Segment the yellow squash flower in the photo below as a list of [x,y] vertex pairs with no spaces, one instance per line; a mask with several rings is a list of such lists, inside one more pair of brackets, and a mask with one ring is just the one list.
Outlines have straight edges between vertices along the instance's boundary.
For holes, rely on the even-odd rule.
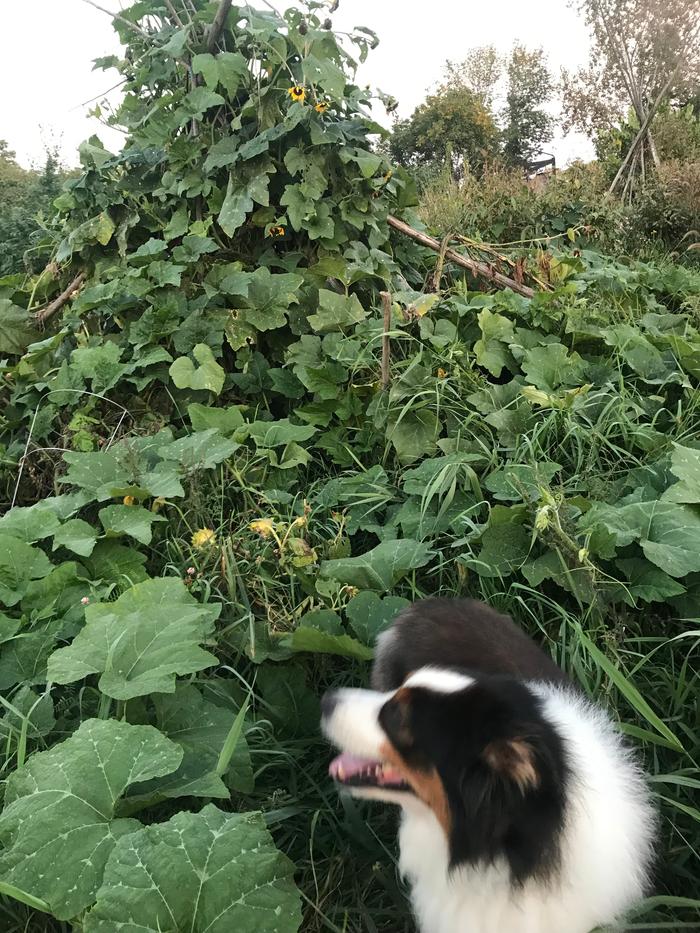
[[133,506],[135,503],[135,497],[130,495],[126,495],[123,499],[123,504],[126,506]]
[[304,87],[300,85],[296,85],[289,87],[287,92],[292,100],[292,101],[297,102],[303,103],[305,99],[306,95],[306,91]]
[[211,529],[206,528],[198,530],[193,534],[191,543],[194,548],[200,550],[215,545],[216,541],[216,537],[215,532]]
[[259,534],[262,538],[267,538],[274,534],[275,530],[274,523],[271,519],[260,519],[254,521],[249,524],[249,529],[255,533]]

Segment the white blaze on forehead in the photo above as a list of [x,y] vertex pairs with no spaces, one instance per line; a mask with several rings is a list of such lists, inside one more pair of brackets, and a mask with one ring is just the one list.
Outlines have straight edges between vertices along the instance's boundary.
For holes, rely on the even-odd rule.
[[449,693],[458,692],[465,689],[475,683],[474,678],[456,671],[432,667],[424,667],[410,674],[404,682],[403,687],[420,687],[443,693]]

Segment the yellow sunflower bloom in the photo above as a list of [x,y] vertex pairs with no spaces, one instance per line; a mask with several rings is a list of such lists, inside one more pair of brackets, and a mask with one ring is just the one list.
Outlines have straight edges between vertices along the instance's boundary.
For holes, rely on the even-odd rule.
[[289,87],[287,92],[292,100],[292,101],[297,102],[303,103],[305,99],[306,95],[306,91],[304,87],[300,85],[296,85]]
[[216,537],[215,532],[211,529],[206,528],[198,530],[193,534],[191,542],[194,548],[200,550],[213,546],[216,542]]
[[255,533],[259,534],[262,538],[267,538],[274,534],[275,529],[274,526],[274,522],[270,519],[261,519],[253,521],[249,525],[249,529]]
[[325,101],[321,101],[315,104],[315,108],[316,112],[322,114],[326,112],[329,106],[329,103]]

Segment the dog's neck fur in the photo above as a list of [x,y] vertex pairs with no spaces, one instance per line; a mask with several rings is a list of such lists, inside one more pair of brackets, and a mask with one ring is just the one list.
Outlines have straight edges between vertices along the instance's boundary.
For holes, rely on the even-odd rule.
[[577,776],[568,801],[568,822],[563,831],[561,864],[557,875],[544,882],[532,878],[520,887],[514,886],[504,860],[488,865],[449,867],[448,843],[445,834],[431,810],[416,799],[405,800],[399,837],[401,870],[411,884],[413,908],[423,933],[588,933],[599,922],[642,893],[645,880],[629,869],[640,862],[629,854],[644,848],[653,815],[639,806],[644,797],[642,779],[630,768],[619,768],[626,755],[607,717],[578,696],[549,685],[532,685],[540,695],[547,714],[564,739]]

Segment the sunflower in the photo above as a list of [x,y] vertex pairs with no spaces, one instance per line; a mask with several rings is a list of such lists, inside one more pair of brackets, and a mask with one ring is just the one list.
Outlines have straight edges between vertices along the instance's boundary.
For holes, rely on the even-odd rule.
[[320,115],[326,112],[330,104],[326,101],[320,101],[315,104],[315,109]]
[[216,537],[215,532],[211,529],[206,528],[198,530],[193,534],[191,543],[194,548],[200,550],[212,546],[216,543]]
[[306,91],[304,87],[300,85],[296,85],[289,87],[287,92],[292,100],[292,101],[297,102],[303,103],[305,99],[306,95]]

